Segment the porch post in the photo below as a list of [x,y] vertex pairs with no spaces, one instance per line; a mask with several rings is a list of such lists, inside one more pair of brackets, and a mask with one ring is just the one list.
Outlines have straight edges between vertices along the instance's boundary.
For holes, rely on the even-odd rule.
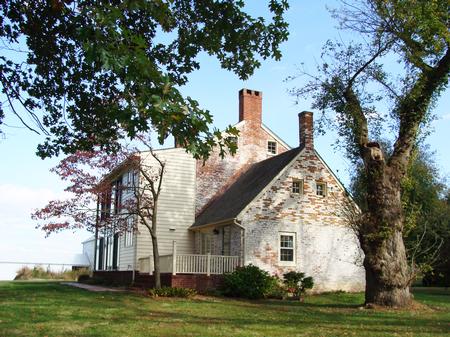
[[244,266],[245,256],[245,230],[241,228],[241,243],[240,248],[241,248],[239,265],[242,267]]
[[174,239],[173,243],[172,260],[172,275],[176,275],[177,270],[176,261],[177,261],[176,254],[177,254],[176,249],[176,242]]
[[210,263],[211,265],[211,254],[209,251],[207,254],[207,276],[210,276],[210,272],[211,268]]

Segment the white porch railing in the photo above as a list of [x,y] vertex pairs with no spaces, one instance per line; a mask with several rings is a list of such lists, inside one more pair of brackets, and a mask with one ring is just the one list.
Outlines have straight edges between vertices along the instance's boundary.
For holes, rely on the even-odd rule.
[[[213,255],[209,254],[205,255],[193,254],[176,254],[176,244],[174,241],[173,250],[173,254],[169,255],[160,256],[160,268],[161,272],[166,273],[170,272],[174,275],[178,273],[197,274],[204,274],[208,275],[217,274],[222,274],[232,272],[240,265],[240,260],[239,256],[231,256]],[[152,257],[139,258],[139,271],[143,273],[153,273],[153,264]]]
[[212,255],[208,254],[206,255],[176,255],[176,268],[175,273],[205,274],[209,275],[214,274],[222,274],[234,271],[239,265],[239,256],[230,256]]

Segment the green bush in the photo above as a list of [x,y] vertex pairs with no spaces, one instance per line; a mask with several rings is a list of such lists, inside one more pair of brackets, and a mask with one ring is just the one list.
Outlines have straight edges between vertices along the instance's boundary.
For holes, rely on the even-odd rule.
[[198,293],[193,289],[188,288],[168,287],[163,287],[158,289],[154,288],[153,289],[149,289],[149,295],[152,297],[177,297],[188,298],[196,295]]
[[314,284],[312,277],[305,277],[305,274],[300,272],[291,271],[283,274],[283,282],[286,287],[288,292],[299,298],[303,296],[307,289],[313,288]]
[[227,296],[248,298],[251,299],[258,299],[266,297],[274,286],[275,282],[277,282],[276,278],[272,277],[265,271],[251,264],[246,266],[237,268],[233,273],[228,274],[224,274],[223,293]]
[[279,278],[280,277],[274,276],[276,277],[272,277],[273,281],[268,292],[265,297],[267,298],[274,299],[283,299],[287,297],[287,292],[286,288],[282,282]]

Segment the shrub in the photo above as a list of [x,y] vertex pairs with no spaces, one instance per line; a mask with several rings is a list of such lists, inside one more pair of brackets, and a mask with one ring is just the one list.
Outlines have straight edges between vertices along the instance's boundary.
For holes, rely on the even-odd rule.
[[158,289],[156,288],[149,289],[149,295],[152,297],[177,297],[188,298],[196,295],[198,293],[193,289],[188,288],[168,287],[163,287]]
[[40,279],[63,280],[76,280],[80,274],[85,274],[89,271],[86,269],[70,270],[54,271],[49,268],[45,269],[42,266],[38,265],[31,268],[25,266],[19,269],[16,274],[15,280],[25,280]]
[[312,277],[305,277],[305,274],[300,272],[291,271],[283,274],[283,282],[286,287],[288,292],[299,298],[303,296],[307,289],[313,288],[314,284]]
[[250,264],[246,266],[238,268],[232,273],[224,275],[223,290],[224,296],[241,297],[252,299],[258,299],[266,297],[274,286],[276,278],[270,276],[266,271],[262,270],[256,266]]
[[276,276],[272,278],[273,282],[267,294],[266,293],[266,298],[275,299],[283,299],[287,297],[287,292],[286,288],[279,278],[279,277]]
[[28,280],[32,279],[32,271],[30,268],[26,267],[21,267],[16,273],[14,280]]

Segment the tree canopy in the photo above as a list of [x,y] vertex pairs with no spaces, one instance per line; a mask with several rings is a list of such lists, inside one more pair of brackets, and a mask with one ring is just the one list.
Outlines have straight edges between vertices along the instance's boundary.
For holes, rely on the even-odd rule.
[[177,143],[182,144],[196,157],[206,157],[218,140],[220,147],[227,145],[227,137],[222,138],[218,130],[209,128],[213,117],[193,99],[181,95],[179,87],[186,83],[188,74],[200,67],[197,56],[202,52],[217,57],[222,67],[235,73],[244,80],[259,67],[261,59],[281,57],[279,46],[288,37],[287,24],[282,16],[288,7],[287,0],[269,0],[268,5],[272,18],[269,23],[262,17],[255,18],[244,11],[244,1],[142,0],[101,1],[85,0],[39,0],[35,1],[1,0],[0,5],[0,81],[3,103],[0,108],[0,127],[7,113],[15,114],[30,130],[46,135],[46,139],[38,148],[38,155],[44,158],[64,153],[73,153],[77,150],[89,150],[98,145],[103,149],[115,150],[117,140],[154,129],[161,144],[170,134],[174,136]]

